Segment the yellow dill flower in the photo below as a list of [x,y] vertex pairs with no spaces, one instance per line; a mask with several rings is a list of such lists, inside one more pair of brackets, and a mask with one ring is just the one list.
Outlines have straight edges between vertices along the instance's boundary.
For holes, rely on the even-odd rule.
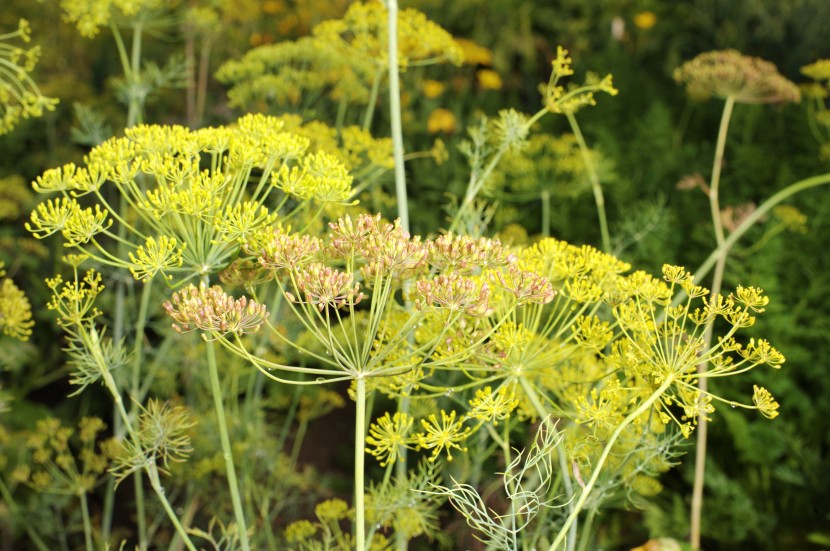
[[519,402],[516,398],[513,390],[509,390],[507,386],[502,386],[494,393],[489,385],[485,388],[476,390],[475,397],[468,402],[472,408],[468,416],[476,419],[498,425],[498,421],[505,419],[510,416],[511,412],[518,406]]
[[647,10],[647,11],[640,12],[634,15],[633,19],[635,26],[643,30],[647,30],[652,28],[656,24],[658,19],[655,13]]
[[[324,21],[315,27],[313,31],[314,35],[351,56],[356,56],[372,60],[380,67],[385,67],[387,63],[387,11],[381,2],[356,2],[351,5],[342,19]],[[401,67],[438,63],[444,60],[459,66],[463,60],[462,50],[447,31],[428,19],[422,12],[412,8],[405,8],[398,11],[398,62]]]
[[107,217],[109,212],[102,210],[97,203],[94,207],[94,209],[90,207],[85,209],[76,208],[68,218],[65,223],[61,231],[62,235],[66,241],[64,247],[72,247],[87,243],[96,235],[105,231],[112,225],[113,221]]
[[30,216],[31,223],[26,223],[24,227],[38,239],[42,239],[57,232],[62,231],[67,223],[80,208],[76,200],[66,197],[62,197],[54,200],[50,199],[45,202],[38,205]]
[[463,59],[465,64],[491,66],[493,61],[493,52],[488,48],[484,47],[469,39],[461,38],[454,38],[456,43],[462,51]]
[[421,84],[422,90],[425,97],[432,99],[439,97],[445,91],[446,85],[439,81],[429,79],[425,79]]
[[315,524],[307,520],[300,520],[292,523],[287,526],[284,534],[287,542],[291,544],[301,544],[316,535],[318,528]]
[[79,325],[101,315],[100,311],[93,306],[96,298],[104,288],[101,274],[93,270],[88,270],[83,279],[79,279],[77,271],[75,271],[74,280],[65,282],[60,275],[46,279],[46,283],[52,292],[52,298],[47,304],[47,308],[56,311],[59,317],[58,323],[65,326]]
[[472,429],[463,425],[463,420],[456,422],[456,413],[453,409],[449,415],[442,409],[440,413],[441,418],[440,422],[435,414],[430,414],[426,420],[422,419],[421,424],[425,432],[417,434],[417,441],[420,448],[432,450],[432,454],[428,461],[434,462],[438,458],[442,451],[446,450],[448,461],[452,461],[451,449],[456,449],[462,452],[466,452],[467,448],[461,445],[471,434]]
[[830,81],[830,59],[821,59],[811,64],[801,67],[800,72],[811,79],[818,81]]
[[456,119],[454,114],[446,108],[437,108],[429,114],[427,122],[427,129],[429,133],[433,134],[441,132],[448,134],[455,132],[456,126]]
[[255,233],[274,224],[279,216],[275,213],[270,213],[267,208],[256,203],[246,201],[232,206],[226,205],[224,212],[214,219],[214,225],[219,235],[224,241],[244,243]]
[[503,84],[501,76],[496,71],[489,69],[481,69],[476,72],[476,78],[480,87],[485,90],[499,90],[502,88]]
[[414,420],[409,414],[396,411],[392,417],[388,412],[370,425],[368,433],[365,440],[369,447],[365,451],[378,459],[381,466],[386,466],[395,462],[399,454],[405,448],[415,443],[414,439],[409,436]]
[[767,389],[753,385],[753,401],[760,413],[769,419],[773,419],[778,416],[778,411],[779,405],[772,396]]
[[6,34],[0,34],[0,66],[3,70],[0,74],[0,135],[11,132],[22,119],[42,116],[43,112],[54,110],[59,100],[43,96],[30,74],[36,66],[40,56],[40,46],[35,46],[28,50],[5,43],[17,38],[26,43],[30,41],[31,31],[28,21],[20,18],[17,30]]
[[174,237],[160,236],[157,241],[154,237],[148,237],[144,245],[138,247],[135,254],[127,253],[132,263],[129,269],[135,279],[145,282],[150,281],[157,273],[161,273],[168,280],[172,280],[172,276],[164,274],[165,269],[182,266],[182,252],[185,248],[185,244],[180,245]]
[[4,264],[0,261],[0,277],[2,281],[0,285],[0,329],[4,334],[22,341],[27,341],[32,332],[31,328],[35,325],[32,319],[31,306],[29,300],[10,278],[5,278]]
[[350,514],[350,511],[347,503],[343,499],[334,498],[322,502],[315,506],[315,514],[320,521],[324,523],[331,521],[339,521],[348,518]]

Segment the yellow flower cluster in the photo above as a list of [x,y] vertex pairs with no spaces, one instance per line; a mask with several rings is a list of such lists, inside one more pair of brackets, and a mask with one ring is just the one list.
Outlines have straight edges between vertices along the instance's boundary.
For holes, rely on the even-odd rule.
[[40,57],[40,48],[36,46],[26,49],[9,44],[14,39],[19,39],[25,43],[31,41],[31,30],[27,20],[20,19],[17,31],[0,34],[0,95],[0,136],[10,132],[24,119],[43,116],[44,111],[53,111],[58,103],[57,99],[44,97],[31,75]]
[[[379,67],[387,67],[387,12],[381,1],[354,2],[342,19],[325,21],[318,25],[313,31],[315,36],[351,57],[371,60]],[[398,64],[404,69],[410,66],[431,64],[446,60],[458,66],[463,62],[463,53],[450,34],[436,24],[428,20],[422,12],[411,8],[399,10],[398,17]]]
[[0,262],[0,330],[6,335],[24,341],[28,340],[35,322],[32,320],[31,305],[25,294],[15,284],[11,279],[6,277],[6,272],[4,268],[4,263]]
[[[141,125],[126,130],[124,138],[113,138],[92,149],[81,167],[71,163],[45,172],[32,184],[37,193],[60,192],[60,196],[37,205],[25,227],[39,239],[60,232],[66,247],[78,249],[101,263],[129,269],[136,279],[148,281],[159,274],[172,283],[174,273],[189,278],[218,272],[233,260],[243,243],[255,233],[274,224],[283,206],[290,203],[298,213],[311,204],[344,203],[350,199],[353,176],[339,158],[323,151],[309,152],[310,139],[282,129],[284,121],[263,115],[246,115],[231,126],[192,131],[180,126]],[[114,208],[102,187],[112,184],[130,208],[129,214]],[[353,139],[354,143],[367,139],[362,135]],[[126,240],[113,226],[126,233]]]
[[595,93],[602,92],[615,96],[619,91],[613,86],[611,74],[601,77],[592,73],[588,73],[585,83],[567,90],[561,85],[561,80],[574,74],[572,67],[572,61],[567,50],[561,46],[557,46],[556,56],[552,62],[552,72],[548,83],[541,85],[540,90],[543,97],[543,103],[550,113],[573,113],[585,106],[595,105]]
[[113,20],[130,19],[141,11],[151,11],[160,9],[166,5],[165,0],[60,0],[60,6],[64,13],[63,17],[65,21],[76,25],[82,36],[93,38],[97,35],[101,27],[107,26]]

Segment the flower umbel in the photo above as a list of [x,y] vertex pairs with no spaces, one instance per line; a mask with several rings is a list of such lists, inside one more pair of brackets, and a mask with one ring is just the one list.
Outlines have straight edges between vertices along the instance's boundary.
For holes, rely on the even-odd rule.
[[414,443],[413,439],[408,436],[413,424],[414,419],[405,412],[396,412],[391,416],[388,412],[369,427],[369,433],[366,437],[366,442],[371,448],[367,446],[366,451],[377,458],[383,467],[395,462],[402,448]]
[[237,335],[256,332],[268,317],[267,307],[245,297],[237,299],[227,295],[220,286],[207,287],[204,283],[198,287],[192,284],[184,289],[173,294],[172,298],[163,305],[167,313],[175,322],[172,327],[179,332],[186,332],[194,329],[221,334],[233,333]]
[[421,448],[433,450],[429,461],[433,462],[438,458],[442,451],[446,450],[448,461],[452,461],[451,449],[456,449],[462,452],[466,452],[466,448],[461,445],[471,433],[472,429],[468,427],[463,427],[463,419],[456,423],[456,412],[452,410],[449,415],[442,409],[440,413],[441,418],[440,422],[435,414],[430,414],[427,420],[422,419],[421,422],[424,432],[417,435],[418,444]]

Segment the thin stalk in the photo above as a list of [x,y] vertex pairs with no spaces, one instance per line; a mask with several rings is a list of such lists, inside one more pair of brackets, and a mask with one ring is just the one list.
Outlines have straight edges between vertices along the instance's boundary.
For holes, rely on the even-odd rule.
[[379,68],[375,73],[370,93],[369,103],[368,103],[364,117],[363,128],[364,131],[368,131],[371,125],[379,91],[381,76],[382,76],[382,72]]
[[129,93],[129,109],[128,113],[127,128],[143,122],[143,112],[144,98],[140,97],[136,94],[137,89],[140,82],[142,38],[142,25],[140,21],[135,23],[133,30],[133,38],[131,48],[131,66],[130,83],[131,89]]
[[355,450],[354,448],[355,460],[354,474],[355,494],[354,500],[355,506],[355,539],[356,551],[365,551],[366,547],[364,491],[365,459],[365,436],[366,394],[366,382],[361,373],[356,380]]
[[[709,191],[710,207],[717,247],[721,251],[717,258],[710,293],[711,297],[720,294],[729,250],[722,248],[725,241],[724,231],[720,213],[719,196],[719,186],[728,129],[735,101],[734,96],[728,96],[725,102],[719,129]],[[695,469],[690,516],[690,543],[693,549],[699,549],[700,545],[701,527],[708,427],[708,421],[705,414],[701,413],[698,418],[698,429],[696,437]],[[713,334],[713,324],[707,327],[704,338],[704,350],[709,348]],[[698,387],[702,394],[706,396],[708,389],[708,378],[698,377]],[[698,374],[703,373],[706,368],[706,362],[702,362],[697,365]]]
[[635,410],[626,417],[618,427],[614,430],[593,470],[593,474],[583,489],[582,493],[565,523],[548,551],[554,551],[559,548],[569,533],[569,528],[576,520],[598,479],[604,465],[616,441],[626,428],[653,405],[674,382],[674,375],[670,374],[656,391]]
[[[142,401],[141,391],[141,378],[140,378],[143,342],[150,296],[152,279],[143,286],[138,318],[136,325],[136,330],[133,354],[131,389],[130,394],[136,405]],[[140,539],[140,548],[147,549],[147,528],[143,481],[140,474],[136,473],[133,477],[136,510]],[[123,284],[119,287],[123,289]],[[132,411],[135,412],[135,406]]]
[[550,237],[550,191],[546,190],[542,190],[540,195],[541,203],[541,233],[543,237]]
[[[793,195],[811,188],[823,185],[830,184],[830,172],[798,181],[781,190],[769,198],[755,210],[732,232],[726,238],[721,246],[712,251],[705,261],[700,265],[694,273],[695,281],[701,281],[715,265],[720,256],[727,253],[736,243],[751,227],[776,206]],[[685,299],[685,293],[679,292],[671,304],[675,306]]]
[[213,342],[208,340],[206,344],[210,383],[218,425],[231,498],[240,537],[240,541],[243,551],[250,551],[250,546],[241,498],[236,476],[231,445],[225,416],[222,389],[219,379],[214,346]]
[[397,0],[387,0],[388,24],[388,57],[390,112],[396,193],[398,213],[403,230],[409,232],[408,204],[404,165],[404,148],[403,144],[399,78],[397,25],[398,9]]
[[583,536],[580,540],[578,551],[587,551],[589,547],[588,547],[591,541],[591,530],[597,511],[597,507],[592,507],[589,511],[583,527]]
[[594,163],[590,155],[588,148],[574,114],[567,110],[565,113],[574,134],[577,139],[582,157],[592,186],[597,210],[604,252],[611,253],[611,244],[607,221],[604,197],[600,180]]
[[85,492],[80,492],[79,496],[81,503],[81,507],[83,523],[84,534],[86,549],[89,551],[94,550],[92,534],[92,529],[89,512],[88,503]]

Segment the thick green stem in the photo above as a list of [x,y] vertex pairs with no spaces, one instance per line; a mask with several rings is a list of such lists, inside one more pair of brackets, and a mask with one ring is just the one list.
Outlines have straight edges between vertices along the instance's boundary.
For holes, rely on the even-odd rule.
[[206,341],[209,376],[214,404],[225,465],[231,499],[240,537],[240,543],[243,551],[250,551],[250,546],[241,498],[236,476],[232,450],[225,415],[222,389],[219,379],[214,346],[213,341]]
[[[719,129],[709,191],[710,207],[717,247],[721,251],[717,258],[710,296],[718,295],[721,291],[728,249],[723,249],[725,238],[719,203],[719,186],[728,129],[735,100],[734,96],[728,96],[725,102]],[[690,516],[690,543],[693,549],[699,549],[700,542],[706,455],[708,428],[708,419],[703,413],[698,416],[698,429],[696,437],[695,471]],[[710,324],[705,333],[704,340],[704,350],[709,348],[713,334],[713,325]],[[708,377],[698,377],[698,386],[703,396],[708,389]],[[697,366],[698,374],[706,370],[706,364],[702,363]]]
[[661,385],[652,394],[648,399],[641,403],[639,407],[627,416],[611,435],[598,461],[593,467],[593,474],[584,487],[582,492],[571,513],[548,551],[554,551],[559,548],[569,533],[570,526],[574,523],[588,498],[600,475],[603,467],[616,441],[626,428],[653,405],[674,382],[674,375],[669,375]]
[[582,157],[592,186],[597,210],[604,252],[611,253],[611,244],[607,221],[604,197],[600,180],[594,163],[592,159],[588,148],[575,117],[572,112],[566,111],[565,113],[574,134],[577,139]]
[[356,379],[356,404],[354,452],[355,456],[354,479],[355,489],[354,503],[355,509],[355,543],[357,551],[365,551],[366,546],[364,490],[365,458],[365,451],[366,381],[362,375]]

